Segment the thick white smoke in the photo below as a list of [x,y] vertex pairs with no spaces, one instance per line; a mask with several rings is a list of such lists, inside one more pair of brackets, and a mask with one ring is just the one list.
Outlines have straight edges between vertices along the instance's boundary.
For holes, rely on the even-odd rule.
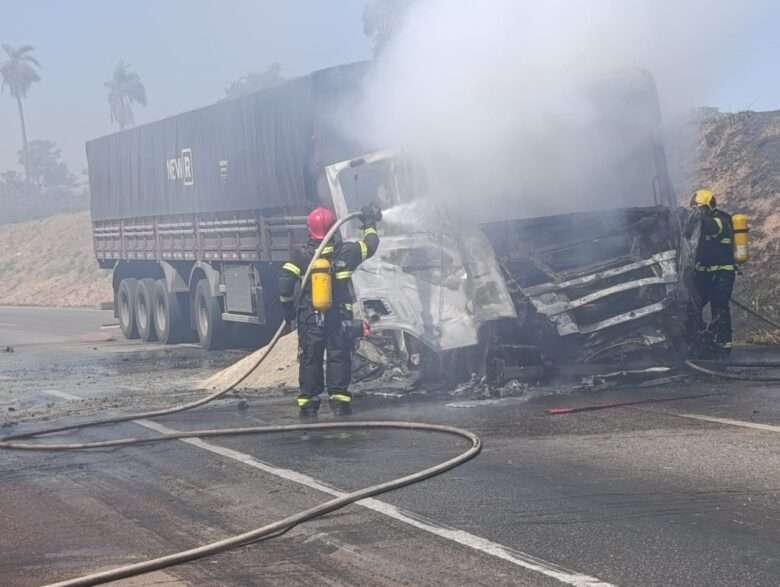
[[[357,128],[369,144],[398,145],[428,161],[433,173],[432,194],[484,219],[504,217],[510,205],[512,216],[532,216],[616,205],[649,204],[624,187],[633,183],[615,176],[614,168],[630,167],[634,151],[649,148],[633,133],[620,137],[613,119],[606,128],[602,123],[610,106],[593,99],[593,83],[619,70],[643,68],[655,76],[667,120],[705,102],[721,81],[719,75],[731,63],[732,50],[761,11],[763,2],[737,3],[729,0],[665,2],[654,0],[552,0],[525,2],[518,0],[419,0],[409,11],[401,31],[381,55],[370,78]],[[651,181],[638,175],[636,185]],[[579,189],[593,177],[593,185]]]

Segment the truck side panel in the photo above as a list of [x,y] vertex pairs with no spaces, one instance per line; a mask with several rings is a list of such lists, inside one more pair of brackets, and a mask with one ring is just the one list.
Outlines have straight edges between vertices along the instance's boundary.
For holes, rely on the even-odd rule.
[[93,225],[94,248],[99,264],[108,269],[118,260],[233,262],[283,261],[288,258],[293,244],[306,240],[305,217],[306,207],[263,211],[253,210],[200,214],[142,217],[113,220],[94,220]]
[[92,220],[230,211],[283,206],[304,202],[307,194],[304,175],[306,163],[311,155],[312,114],[310,84],[304,79],[267,92],[251,95],[241,100],[225,102],[91,141],[87,144],[92,200]]

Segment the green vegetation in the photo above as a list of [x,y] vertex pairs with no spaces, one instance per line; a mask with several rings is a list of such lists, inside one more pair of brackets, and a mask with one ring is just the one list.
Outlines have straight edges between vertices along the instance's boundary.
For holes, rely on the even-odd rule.
[[121,130],[134,124],[134,116],[133,107],[136,103],[146,107],[147,101],[146,89],[138,74],[132,71],[129,65],[121,59],[115,68],[112,79],[103,84],[109,89],[108,98],[111,122],[117,124]]

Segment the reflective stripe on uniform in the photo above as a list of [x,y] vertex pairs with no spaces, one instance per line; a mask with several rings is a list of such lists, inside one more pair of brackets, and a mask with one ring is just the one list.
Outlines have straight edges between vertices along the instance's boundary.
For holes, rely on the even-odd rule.
[[723,224],[722,220],[719,217],[715,216],[713,218],[714,222],[718,225],[718,234],[719,234],[723,232]]
[[335,401],[348,403],[352,401],[352,399],[350,395],[339,393],[334,393],[336,394],[331,394],[329,395],[329,399]]
[[364,237],[370,235],[378,235],[376,228],[373,227],[363,228],[363,235]]
[[294,296],[286,296],[280,295],[280,301],[284,303],[286,302],[290,302],[294,301]]
[[722,244],[730,244],[732,243],[732,239],[730,238],[724,238],[720,240],[721,245]]
[[358,244],[360,248],[361,254],[361,260],[364,262],[368,255],[368,247],[364,241],[358,241]]
[[728,271],[735,271],[735,266],[733,265],[704,266],[697,264],[695,268],[696,271],[703,272]]
[[331,254],[334,252],[334,246],[330,245],[324,247],[321,253],[322,255]]
[[348,279],[351,278],[353,272],[351,271],[342,271],[334,273],[334,277],[338,280]]
[[301,276],[301,270],[298,266],[293,263],[289,262],[288,262],[284,264],[282,268],[292,273],[298,277],[299,279]]
[[306,406],[312,402],[316,401],[318,402],[319,401],[314,398],[308,397],[298,397],[297,399],[297,403],[298,407],[302,408]]
[[350,313],[353,309],[353,304],[349,303],[345,303],[344,305],[343,303],[343,307],[346,311],[350,311]]

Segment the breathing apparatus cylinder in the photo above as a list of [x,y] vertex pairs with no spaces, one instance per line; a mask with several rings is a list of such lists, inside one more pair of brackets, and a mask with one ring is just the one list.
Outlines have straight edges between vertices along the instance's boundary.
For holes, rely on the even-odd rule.
[[331,308],[333,299],[332,292],[332,286],[331,265],[329,260],[324,258],[318,258],[312,263],[311,278],[312,307],[319,312],[326,312]]
[[747,262],[749,257],[748,250],[748,217],[743,214],[733,214],[732,221],[734,233],[734,258],[736,263],[741,264]]

